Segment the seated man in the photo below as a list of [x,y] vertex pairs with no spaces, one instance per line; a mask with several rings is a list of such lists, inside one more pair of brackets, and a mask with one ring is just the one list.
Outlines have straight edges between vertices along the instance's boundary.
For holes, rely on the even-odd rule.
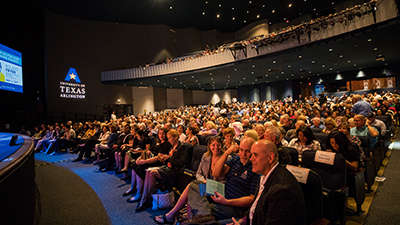
[[[254,199],[255,190],[259,177],[256,173],[252,172],[252,166],[250,160],[250,149],[255,140],[248,137],[241,140],[240,147],[237,144],[229,148],[220,158],[215,165],[214,171],[212,173],[213,177],[218,177],[226,175],[225,192],[225,197],[217,192],[210,198],[206,196],[199,196],[199,181],[194,181],[190,184],[188,198],[188,211],[188,215],[190,219],[187,223],[195,223],[201,221],[214,219],[219,220],[234,217],[240,217],[243,213],[247,211]],[[238,151],[238,155],[233,156],[230,160],[226,161],[229,155]]]
[[369,123],[369,125],[376,127],[379,127],[380,131],[380,135],[383,137],[385,137],[386,133],[386,128],[387,130],[386,124],[382,121],[378,119],[376,119],[376,114],[374,112],[370,112],[367,116]]
[[237,221],[233,217],[232,219],[235,225],[244,224],[297,224],[295,225],[306,224],[305,203],[303,193],[299,184],[292,174],[283,165],[279,165],[278,160],[278,151],[274,144],[268,140],[260,140],[251,146],[251,151],[252,155],[251,160],[253,167],[253,172],[261,175],[261,177],[257,188],[256,197],[250,209],[243,218]]
[[291,157],[288,149],[286,149],[286,147],[282,145],[280,135],[281,137],[281,134],[280,129],[274,126],[271,126],[267,128],[265,132],[265,139],[268,140],[272,141],[276,146],[278,150],[279,159],[279,163],[286,164],[291,164]]
[[379,132],[373,127],[369,125],[369,121],[367,121],[366,117],[362,115],[355,115],[354,118],[355,127],[351,128],[350,131],[350,135],[361,136],[366,136],[370,141],[370,147],[373,148],[374,148],[378,140]]
[[56,154],[59,150],[60,149],[60,145],[64,144],[66,148],[69,148],[73,146],[75,142],[76,136],[75,132],[71,127],[69,124],[65,126],[65,131],[63,135],[63,136],[58,139],[55,140],[55,142],[51,142],[46,151],[47,152],[51,149],[54,144],[54,152],[50,154],[52,155]]
[[312,120],[313,125],[309,128],[316,128],[325,129],[325,127],[321,122],[321,118],[319,117],[314,117]]

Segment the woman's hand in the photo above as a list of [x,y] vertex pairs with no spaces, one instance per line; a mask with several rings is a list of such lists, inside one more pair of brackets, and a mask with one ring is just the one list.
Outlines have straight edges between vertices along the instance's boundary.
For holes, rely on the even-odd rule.
[[141,165],[146,164],[144,162],[146,161],[142,159],[138,159],[137,161],[136,159],[136,163],[137,165]]

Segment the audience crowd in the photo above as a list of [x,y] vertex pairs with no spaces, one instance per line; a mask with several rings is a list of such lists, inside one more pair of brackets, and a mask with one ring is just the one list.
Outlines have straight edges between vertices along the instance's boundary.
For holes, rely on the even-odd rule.
[[[157,187],[171,187],[177,184],[180,169],[190,167],[191,157],[190,148],[201,145],[207,146],[207,150],[201,159],[194,181],[187,185],[173,209],[166,214],[155,217],[154,222],[161,224],[172,224],[186,206],[188,216],[179,218],[189,224],[234,218],[231,222],[235,224],[258,224],[267,221],[284,221],[279,224],[305,224],[304,199],[299,193],[300,188],[294,178],[281,178],[291,176],[282,165],[289,164],[293,161],[301,161],[302,152],[313,150],[323,150],[340,153],[345,157],[347,169],[356,172],[362,164],[364,156],[360,141],[356,136],[365,136],[370,140],[370,144],[373,148],[380,137],[384,137],[388,128],[379,118],[385,115],[399,126],[400,98],[398,90],[393,93],[387,92],[377,93],[343,95],[339,97],[321,95],[314,97],[300,97],[294,100],[289,96],[283,100],[267,101],[247,103],[232,102],[195,106],[183,106],[178,109],[144,114],[115,117],[107,121],[96,121],[81,123],[68,122],[37,126],[32,132],[24,126],[20,133],[31,136],[35,143],[35,151],[47,154],[56,154],[62,149],[68,149],[70,153],[79,153],[75,161],[93,162],[101,172],[114,170],[125,175],[120,179],[131,179],[131,188],[120,193],[124,196],[132,196],[127,202],[138,202],[136,213],[151,207],[151,195]],[[206,183],[208,178],[225,184],[225,194],[217,193],[211,196],[199,196],[200,185]],[[314,136],[317,131],[328,135],[328,140],[323,142]],[[282,204],[295,204],[297,207],[287,207],[287,211],[278,211]],[[297,150],[299,158],[291,158],[290,148]],[[289,191],[279,190],[290,183]],[[269,185],[278,189],[274,191],[270,188],[263,188]],[[277,196],[281,196],[282,201],[275,201]]]

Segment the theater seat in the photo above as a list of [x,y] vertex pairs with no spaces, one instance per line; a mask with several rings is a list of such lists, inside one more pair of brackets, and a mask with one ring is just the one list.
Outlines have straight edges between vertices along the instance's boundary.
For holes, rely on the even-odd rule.
[[294,148],[290,147],[286,147],[286,146],[284,147],[288,150],[291,157],[291,165],[296,166],[300,165],[299,164],[299,160],[298,151]]
[[324,150],[326,150],[326,146],[328,139],[328,134],[322,133],[314,133],[315,138],[319,140],[321,145],[321,149]]
[[196,179],[196,172],[201,161],[203,154],[207,151],[207,147],[205,146],[198,146],[194,147],[193,152],[191,159],[191,164],[187,168],[183,168],[180,172],[179,178],[178,180],[177,189],[182,193],[183,191],[190,182]]
[[345,224],[346,210],[345,204],[347,199],[348,192],[348,188],[346,185],[346,167],[345,158],[339,154],[335,154],[334,157],[333,165],[315,161],[315,156],[318,151],[305,151],[302,155],[302,162],[303,166],[310,169],[314,171],[321,177],[322,181],[324,198],[323,199],[323,216],[329,220],[335,223]]

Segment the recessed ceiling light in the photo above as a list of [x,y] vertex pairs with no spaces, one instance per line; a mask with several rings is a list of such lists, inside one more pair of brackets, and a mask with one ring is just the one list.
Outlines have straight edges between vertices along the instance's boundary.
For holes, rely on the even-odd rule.
[[338,56],[341,58],[344,56],[342,55]]
[[217,18],[220,18],[220,14],[217,14]]
[[253,1],[249,1],[249,4],[253,3],[251,2]]
[[371,39],[366,40],[369,42],[370,42],[373,40]]
[[272,10],[272,13],[275,13],[275,10]]
[[294,76],[293,72],[291,75],[292,76]]
[[221,3],[219,6],[220,7],[222,7]]
[[264,8],[265,8],[265,5],[261,6]]
[[326,65],[322,65],[323,69],[325,66]]
[[352,62],[350,61],[352,60],[348,60],[348,63]]
[[274,64],[277,62],[274,60],[273,63]]
[[288,65],[289,69],[291,66],[292,65]]
[[330,68],[330,70],[333,70],[333,68]]
[[356,65],[357,64],[352,65],[355,67]]
[[313,11],[316,11],[316,8],[314,8]]
[[253,69],[255,66],[256,65],[252,65]]
[[264,75],[267,77],[268,77],[268,74]]
[[259,16],[261,15],[257,15],[257,18],[261,17]]
[[213,80],[213,78],[210,79]]
[[291,5],[290,3],[288,7],[292,7],[292,3]]
[[170,6],[170,10],[174,9],[172,8],[174,7]]
[[211,71],[209,75],[210,75],[211,77],[212,73]]
[[202,15],[205,15],[205,12],[203,12]]
[[316,61],[312,60],[312,64],[316,63],[314,62]]
[[244,20],[244,23],[246,23],[246,20]]
[[374,51],[377,51],[378,49],[379,48],[374,48]]
[[232,7],[232,10],[234,10],[234,7]]
[[277,80],[279,77],[280,76],[276,76]]
[[235,20],[235,17],[233,17],[232,20]]
[[237,71],[236,67],[234,70],[235,71]]
[[302,57],[300,54],[299,56],[300,60]]
[[251,73],[252,74],[254,74],[253,70]]
[[194,76],[192,76],[192,79],[194,79]]
[[243,81],[244,80],[247,78],[243,77]]
[[246,11],[247,15],[249,12],[250,11]]
[[331,48],[328,50],[331,52],[334,50]]
[[157,80],[157,82],[160,82],[160,80]]

